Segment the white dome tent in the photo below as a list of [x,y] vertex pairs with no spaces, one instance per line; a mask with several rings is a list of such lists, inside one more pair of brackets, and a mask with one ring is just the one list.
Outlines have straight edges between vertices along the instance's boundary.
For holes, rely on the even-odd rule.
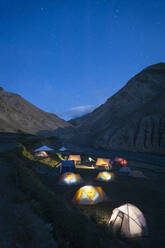
[[114,209],[111,217],[109,222],[110,228],[113,232],[118,233],[122,236],[128,238],[135,238],[143,236],[145,236],[148,234],[146,221],[142,213],[138,208],[131,204],[128,203],[126,204]]

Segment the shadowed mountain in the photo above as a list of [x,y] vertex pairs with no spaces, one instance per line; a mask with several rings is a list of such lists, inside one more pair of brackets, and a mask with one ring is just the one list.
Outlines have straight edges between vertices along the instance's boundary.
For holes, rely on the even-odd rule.
[[120,90],[116,94],[109,98],[106,102],[89,114],[80,118],[70,121],[76,128],[73,139],[75,143],[84,144],[86,143],[94,147],[118,150],[137,151],[144,152],[165,153],[165,63],[160,63],[148,67],[135,76]]
[[27,133],[35,134],[39,132],[42,133],[44,130],[44,134],[51,131],[52,133],[59,128],[64,128],[69,127],[72,125],[61,119],[54,114],[48,113],[44,111],[41,110],[21,97],[21,96],[6,91],[1,88],[0,89],[0,131],[17,132],[19,131]]

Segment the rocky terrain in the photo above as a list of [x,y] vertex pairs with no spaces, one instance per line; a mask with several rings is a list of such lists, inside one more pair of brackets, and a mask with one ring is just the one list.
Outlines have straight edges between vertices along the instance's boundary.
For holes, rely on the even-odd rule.
[[58,129],[59,128],[63,128],[71,126],[71,125],[58,117],[54,114],[48,113],[41,110],[32,104],[27,101],[17,94],[14,94],[6,91],[1,88],[0,89],[0,132],[4,131],[7,132],[22,132],[34,134],[40,133],[43,134],[52,131],[52,132]]
[[149,67],[148,67],[132,78],[128,82],[125,86],[103,104],[91,113],[81,118],[69,122],[76,126],[73,141],[82,145],[86,143],[97,148],[103,148],[117,150],[123,150],[139,152],[145,152],[163,154],[165,153],[165,74],[165,63],[160,63]]

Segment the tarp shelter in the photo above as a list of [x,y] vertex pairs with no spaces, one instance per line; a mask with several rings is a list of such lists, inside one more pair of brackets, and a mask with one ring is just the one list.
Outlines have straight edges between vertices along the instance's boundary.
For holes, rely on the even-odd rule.
[[101,187],[96,187],[89,185],[88,185],[79,189],[76,193],[72,201],[75,203],[79,204],[88,205],[93,205],[103,201],[105,198],[105,194]]
[[62,146],[59,150],[59,151],[63,151],[61,152],[68,150],[67,148],[63,147]]
[[62,175],[59,180],[58,184],[61,185],[74,185],[82,183],[83,181],[80,175],[78,174],[76,174],[71,172],[67,172],[63,174]]
[[134,238],[144,236],[148,234],[146,221],[142,213],[138,208],[131,204],[128,203],[126,204],[114,209],[111,217],[109,222],[110,228],[113,232],[117,233],[124,237],[129,238]]
[[103,169],[101,168],[105,169],[103,168],[108,169],[110,168],[110,159],[102,158],[97,158],[96,164],[96,168],[99,169]]
[[60,174],[62,174],[66,172],[74,172],[75,168],[75,164],[74,160],[69,160],[71,161],[67,160],[62,160],[62,163],[60,167]]
[[121,173],[130,173],[131,171],[131,169],[130,168],[126,166],[122,166],[119,171]]
[[97,176],[96,180],[101,181],[106,181],[107,182],[112,180],[112,177],[110,173],[106,171],[102,171],[104,172],[99,172]]
[[134,170],[130,172],[129,175],[130,176],[137,178],[144,178],[144,176],[143,172],[142,172],[138,170]]
[[39,151],[41,152],[36,152],[36,157],[46,157],[44,158],[48,157],[48,155],[46,151]]
[[45,146],[43,146],[35,150],[35,152],[44,151],[52,151],[53,149],[49,147]]
[[68,161],[69,160],[74,160],[75,162],[75,164],[81,164],[81,159],[80,155],[69,155]]

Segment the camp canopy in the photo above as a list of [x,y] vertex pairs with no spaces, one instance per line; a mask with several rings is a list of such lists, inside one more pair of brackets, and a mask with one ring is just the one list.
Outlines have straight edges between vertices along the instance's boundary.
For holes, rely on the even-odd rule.
[[52,151],[53,149],[46,146],[43,146],[35,150],[35,152],[44,151]]
[[62,147],[58,150],[60,151],[64,151],[69,150],[67,148],[63,147]]
[[76,193],[72,201],[75,203],[80,204],[89,205],[93,205],[103,201],[105,198],[105,194],[101,187],[96,187],[89,185],[88,185],[79,189]]
[[110,161],[110,159],[102,158],[97,158],[96,164],[96,168],[98,168],[102,166],[108,169],[109,169]]
[[147,235],[147,226],[146,221],[142,213],[138,208],[131,204],[128,203],[126,204],[114,209],[111,217],[109,222],[110,228],[113,232],[118,233],[122,236],[129,238],[133,238],[142,236]]
[[58,184],[63,185],[75,185],[81,183],[82,183],[83,180],[82,179],[80,175],[79,174],[71,173],[73,172],[69,172],[62,174],[62,175],[59,180]]
[[112,180],[112,177],[110,173],[106,171],[102,171],[104,172],[99,172],[97,176],[96,180],[103,181],[107,181],[107,182]]
[[80,155],[69,155],[68,161],[69,160],[74,160],[76,164],[77,163],[79,163],[77,162],[81,163],[81,159]]

